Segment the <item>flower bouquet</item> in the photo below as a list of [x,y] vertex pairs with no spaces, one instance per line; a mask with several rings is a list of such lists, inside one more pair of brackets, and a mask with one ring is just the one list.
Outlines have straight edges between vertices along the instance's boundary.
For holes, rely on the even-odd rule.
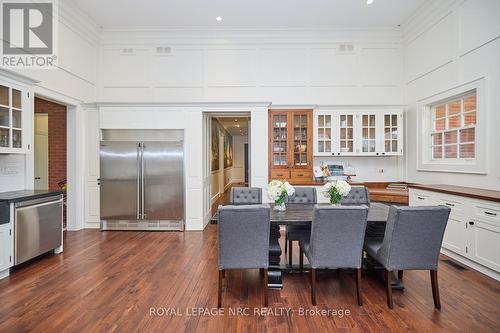
[[278,211],[285,211],[286,209],[285,201],[287,197],[293,195],[295,192],[295,188],[286,181],[272,180],[268,186],[268,195],[270,200],[274,201],[275,204],[274,209]]
[[322,192],[326,198],[328,198],[332,205],[339,205],[343,197],[347,196],[351,190],[351,186],[345,181],[337,181],[331,182],[326,183],[323,187]]

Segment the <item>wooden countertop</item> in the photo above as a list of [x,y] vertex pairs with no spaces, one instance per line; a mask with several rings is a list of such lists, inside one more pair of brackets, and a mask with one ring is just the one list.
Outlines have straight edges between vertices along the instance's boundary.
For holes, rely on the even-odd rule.
[[500,191],[468,187],[464,187],[460,186],[439,184],[432,185],[412,184],[407,185],[411,188],[437,192],[454,195],[462,196],[489,201],[500,202]]

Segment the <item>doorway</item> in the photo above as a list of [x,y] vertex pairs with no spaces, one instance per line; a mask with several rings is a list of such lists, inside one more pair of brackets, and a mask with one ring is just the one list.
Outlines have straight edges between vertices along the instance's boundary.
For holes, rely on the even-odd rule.
[[[37,97],[35,97],[34,120],[34,188],[40,190],[66,190],[67,186],[67,109],[65,105],[60,104]],[[64,227],[66,227],[66,205],[64,205]],[[65,202],[66,204],[66,195],[64,195]]]
[[219,205],[227,202],[230,188],[234,186],[250,186],[249,180],[250,178],[249,161],[248,157],[250,149],[249,139],[250,135],[250,113],[214,113],[209,115],[210,120],[206,122],[210,130],[207,131],[210,144],[208,154],[206,154],[210,180],[210,202],[212,206],[212,210]]

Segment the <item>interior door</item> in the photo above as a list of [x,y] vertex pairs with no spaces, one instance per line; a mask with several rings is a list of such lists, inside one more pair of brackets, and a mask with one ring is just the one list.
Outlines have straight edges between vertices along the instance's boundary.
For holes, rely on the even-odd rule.
[[142,143],[143,157],[143,218],[149,220],[162,220],[179,221],[184,220],[184,167],[183,163],[184,155],[183,141],[169,141],[167,142],[146,142]]
[[140,208],[139,185],[140,159],[140,148],[138,143],[132,141],[126,142],[106,141],[102,141],[100,145],[100,212],[101,220],[132,220],[139,219]]
[[35,171],[34,174],[34,189],[48,189],[48,114],[44,113],[35,113],[35,125],[34,148]]

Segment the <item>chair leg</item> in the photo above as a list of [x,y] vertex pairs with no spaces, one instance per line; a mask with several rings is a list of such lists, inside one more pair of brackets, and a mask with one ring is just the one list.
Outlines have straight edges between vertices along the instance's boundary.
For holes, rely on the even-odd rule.
[[434,304],[436,309],[441,309],[440,297],[439,292],[438,281],[438,277],[437,270],[430,270],[430,274],[431,280],[432,289]]
[[289,265],[291,269],[292,263],[292,240],[288,240],[288,247],[289,261]]
[[304,255],[303,250],[300,246],[299,249],[299,266],[300,272],[302,275],[303,271],[303,259]]
[[268,307],[268,271],[267,269],[263,269],[263,283],[264,301],[264,307]]
[[403,275],[404,271],[402,270],[398,270],[398,279],[402,281],[403,281]]
[[218,308],[221,308],[222,302],[222,281],[224,273],[224,270],[219,270],[218,281]]
[[356,279],[357,295],[358,305],[361,306],[362,306],[362,300],[361,281],[361,268],[357,268],[359,269],[356,269]]
[[389,308],[393,309],[392,287],[392,271],[385,270],[386,289],[387,299],[387,304]]
[[311,295],[312,305],[316,305],[316,269],[312,268],[311,269]]

